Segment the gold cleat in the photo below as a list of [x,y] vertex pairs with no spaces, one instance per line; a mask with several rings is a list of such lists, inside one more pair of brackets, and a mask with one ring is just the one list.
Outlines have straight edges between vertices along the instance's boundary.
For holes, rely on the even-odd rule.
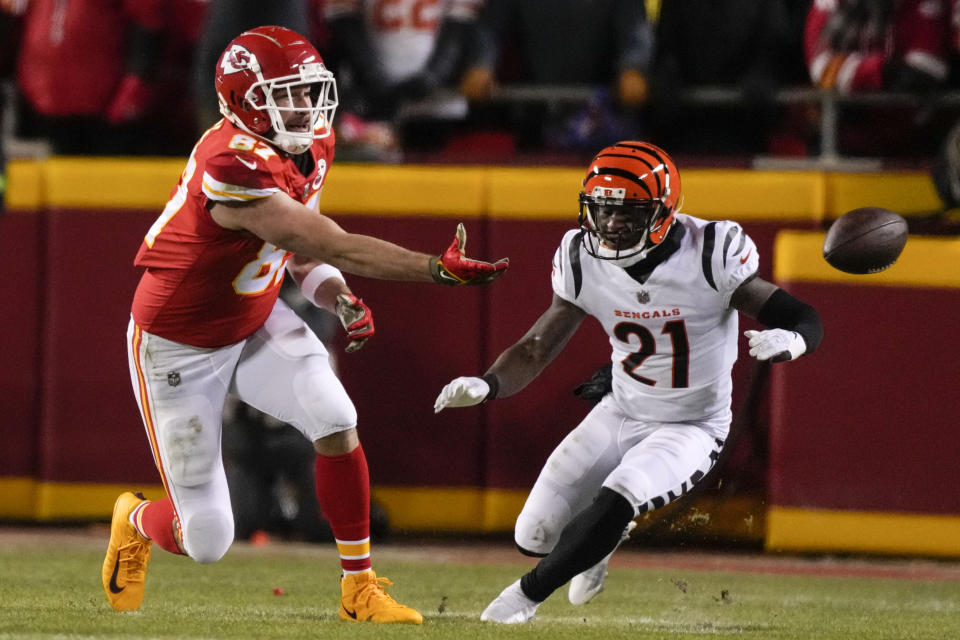
[[398,603],[385,592],[384,588],[392,586],[393,582],[386,578],[378,578],[373,570],[356,574],[349,574],[341,578],[341,597],[339,614],[341,619],[351,621],[370,621],[380,623],[402,623],[421,624],[423,619],[421,614],[414,609]]
[[141,536],[129,521],[129,515],[138,505],[145,501],[144,495],[137,493],[125,492],[118,497],[114,507],[111,525],[111,535],[106,556],[102,568],[102,582],[108,600],[113,609],[119,611],[138,609],[141,605],[144,593],[146,567],[150,559],[152,541]]

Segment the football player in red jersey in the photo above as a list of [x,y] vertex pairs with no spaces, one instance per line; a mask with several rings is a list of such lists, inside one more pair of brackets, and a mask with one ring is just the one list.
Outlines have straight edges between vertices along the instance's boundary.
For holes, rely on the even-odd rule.
[[569,581],[568,598],[573,605],[584,604],[602,590],[610,556],[631,530],[635,516],[665,505],[688,492],[715,465],[731,423],[732,369],[738,350],[738,311],[755,318],[769,330],[745,332],[752,356],[762,361],[790,361],[814,350],[822,339],[821,323],[815,309],[757,275],[759,260],[754,242],[735,221],[707,221],[680,212],[681,180],[675,163],[663,150],[646,142],[624,141],[603,149],[589,165],[580,198],[580,228],[566,232],[553,260],[551,305],[517,343],[503,351],[483,377],[459,377],[443,387],[434,410],[475,405],[486,400],[513,395],[530,383],[561,351],[589,313],[598,320],[610,338],[612,379],[597,405],[549,456],[515,524],[515,542],[525,554],[542,558],[535,568],[505,589],[481,614],[481,620],[509,624],[526,623],[550,594]]
[[420,613],[393,600],[383,589],[391,583],[371,571],[368,469],[356,429],[356,410],[330,365],[326,348],[277,295],[287,269],[307,299],[337,314],[351,339],[348,350],[355,350],[375,333],[371,310],[347,287],[340,270],[373,278],[458,284],[479,284],[492,281],[507,269],[507,259],[492,263],[465,258],[463,225],[450,246],[440,257],[418,253],[372,237],[348,233],[318,210],[318,200],[334,151],[333,115],[337,105],[336,83],[313,46],[296,33],[281,27],[260,27],[240,34],[228,45],[216,68],[216,87],[224,118],[205,133],[196,145],[166,207],[148,231],[134,262],[145,269],[134,297],[128,333],[128,353],[132,383],[167,498],[152,502],[128,491],[117,499],[102,576],[105,592],[114,610],[139,609],[152,543],[201,563],[217,562],[233,541],[234,523],[220,448],[221,414],[227,393],[297,428],[316,445],[316,494],[335,536],[342,567],[340,617],[344,620],[421,623]]

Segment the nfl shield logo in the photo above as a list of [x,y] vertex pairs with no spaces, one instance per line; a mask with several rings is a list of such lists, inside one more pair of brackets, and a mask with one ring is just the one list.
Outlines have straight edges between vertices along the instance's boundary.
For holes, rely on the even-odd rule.
[[173,371],[175,372],[169,372],[167,376],[167,381],[169,386],[174,387],[178,386],[181,380],[179,372]]
[[647,304],[650,300],[650,295],[647,291],[643,290],[636,294],[637,299],[640,304]]

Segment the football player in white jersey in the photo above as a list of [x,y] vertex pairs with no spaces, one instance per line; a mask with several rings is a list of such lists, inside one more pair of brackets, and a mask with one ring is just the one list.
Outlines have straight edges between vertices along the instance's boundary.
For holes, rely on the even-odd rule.
[[630,531],[635,517],[684,495],[711,469],[718,457],[731,424],[731,372],[738,349],[738,311],[757,319],[767,330],[746,332],[751,355],[761,361],[789,361],[815,350],[822,338],[822,327],[815,309],[757,275],[758,257],[754,243],[738,224],[728,221],[709,221],[678,213],[682,182],[673,160],[662,150],[646,142],[624,141],[604,149],[591,161],[580,197],[579,229],[567,231],[553,259],[551,304],[520,340],[504,351],[482,377],[458,377],[443,387],[434,409],[469,406],[520,392],[559,354],[588,314],[598,318],[611,344],[612,389],[549,456],[516,522],[515,541],[523,553],[543,558],[534,569],[506,588],[482,613],[481,620],[510,624],[530,621],[540,603],[569,580],[571,603],[586,603],[602,589],[610,556]]

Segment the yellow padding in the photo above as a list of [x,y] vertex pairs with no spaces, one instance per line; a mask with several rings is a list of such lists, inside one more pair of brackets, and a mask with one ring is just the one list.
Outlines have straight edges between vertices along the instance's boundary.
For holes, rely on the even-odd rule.
[[373,213],[382,215],[478,217],[483,213],[485,205],[486,175],[484,171],[452,167],[335,164],[331,170],[320,200],[321,212],[340,213]]
[[912,555],[960,556],[960,516],[803,509],[775,506],[768,510],[765,549],[773,551],[857,552]]
[[488,489],[469,487],[446,488],[442,487],[373,487],[371,496],[380,503],[387,512],[391,526],[399,530],[418,531],[450,531],[475,533],[512,531],[517,516],[520,512],[528,492],[524,490]]
[[57,520],[110,518],[116,498],[123,492],[133,490],[141,491],[149,499],[160,499],[166,495],[162,485],[138,487],[104,484],[43,482],[28,478],[8,478],[0,478],[0,495],[4,496],[0,504],[0,517],[46,521]]
[[882,173],[827,173],[826,211],[831,212],[831,217],[837,217],[850,210],[863,207],[874,206],[886,208],[908,216],[912,213],[927,213],[939,210],[942,206],[930,176],[927,172],[886,172]]
[[960,264],[960,238],[924,236],[910,236],[898,261],[890,268],[879,273],[862,275],[846,274],[831,267],[822,256],[822,248],[825,236],[823,232],[783,231],[777,234],[774,247],[774,278],[779,282],[824,282],[868,286],[937,287],[946,288],[960,288],[960,270],[954,266]]
[[31,478],[7,477],[9,478],[0,478],[0,494],[3,498],[0,502],[0,517],[22,519],[35,518],[37,499],[36,495],[37,489],[37,482]]
[[78,157],[54,157],[44,163],[45,202],[47,206],[86,209],[156,209],[158,214],[166,202],[184,167],[185,161],[178,159],[141,159],[109,158],[94,159]]
[[691,170],[685,171],[681,168],[683,199],[682,209],[685,213],[706,219],[730,219],[740,222],[761,220],[780,221],[788,220],[818,222],[824,218],[824,197],[825,189],[824,174],[815,172],[788,172],[729,170]]
[[6,207],[12,210],[38,210],[43,207],[45,199],[43,181],[43,162],[32,160],[12,160],[7,163],[7,187],[4,197]]
[[489,197],[487,208],[492,217],[531,219],[568,219],[573,227],[576,223],[579,209],[579,195],[585,170],[556,168],[525,169],[511,168],[476,169],[489,175]]
[[[385,509],[392,527],[398,530],[415,531],[449,531],[479,533],[511,531],[526,498],[527,490],[483,489],[476,487],[372,487],[372,495]],[[139,490],[149,499],[161,499],[166,493],[161,485],[139,487],[127,485],[43,482],[28,478],[0,477],[0,517],[43,521],[81,519],[109,519],[116,497],[124,491]]]
[[[334,163],[321,199],[321,209],[333,213],[416,216],[425,215],[464,218],[486,216],[495,218],[576,220],[579,192],[586,167],[536,167],[526,168],[359,164]],[[820,172],[707,169],[682,169],[683,211],[702,218],[744,221],[816,221],[837,216],[850,209],[869,205],[886,207],[907,215],[935,210],[939,205],[930,177],[923,172],[846,174]],[[87,209],[162,209],[184,166],[186,158],[120,158],[54,157],[44,161],[14,160],[8,163],[7,207],[24,210],[60,207]]]

